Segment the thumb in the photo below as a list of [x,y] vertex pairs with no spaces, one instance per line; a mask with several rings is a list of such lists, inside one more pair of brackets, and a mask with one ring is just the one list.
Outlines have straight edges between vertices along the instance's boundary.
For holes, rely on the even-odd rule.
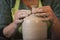
[[31,10],[33,14],[36,13],[36,8],[32,6],[32,10]]

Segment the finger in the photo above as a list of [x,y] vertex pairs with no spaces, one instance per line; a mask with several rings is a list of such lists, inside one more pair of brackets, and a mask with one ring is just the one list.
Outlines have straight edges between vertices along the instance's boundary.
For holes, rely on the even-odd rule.
[[24,20],[22,18],[21,20],[17,20],[18,23],[22,23]]
[[52,12],[52,10],[50,6],[44,6],[40,8],[32,8],[32,13],[41,12],[41,13],[48,12]]
[[23,12],[25,14],[31,14],[31,10],[27,10],[21,9],[23,10],[19,10],[19,12]]
[[41,8],[42,9],[38,8],[32,8],[32,13],[43,12],[43,9]]
[[50,18],[41,18],[42,21],[46,21],[45,22],[50,20]]
[[31,11],[29,10],[20,10],[19,14],[21,17],[25,17],[31,14]]
[[38,12],[42,13],[47,12],[47,7],[44,6],[39,8],[34,8],[33,6],[32,10],[32,13],[37,13]]
[[25,20],[21,19],[22,20],[17,19],[13,21],[15,22],[13,23],[18,23],[16,24],[21,23]]
[[47,13],[37,13],[33,15],[35,15],[35,16],[44,18],[49,16],[49,14]]
[[23,19],[27,16],[25,15],[22,15],[18,18],[20,19],[18,20]]
[[54,16],[55,15],[51,7],[49,6],[45,6],[41,8],[45,10],[43,11],[47,13],[51,16]]

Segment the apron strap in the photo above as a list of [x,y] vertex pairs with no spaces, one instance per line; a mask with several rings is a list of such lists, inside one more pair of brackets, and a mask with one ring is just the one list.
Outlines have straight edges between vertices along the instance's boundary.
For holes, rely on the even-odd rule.
[[21,0],[16,0],[16,2],[14,8],[13,7],[11,11],[12,13],[12,17],[14,20],[14,13],[19,9],[20,1]]

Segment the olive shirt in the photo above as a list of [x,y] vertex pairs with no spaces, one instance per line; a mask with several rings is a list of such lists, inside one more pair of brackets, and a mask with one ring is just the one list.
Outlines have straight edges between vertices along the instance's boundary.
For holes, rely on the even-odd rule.
[[[15,2],[15,0],[0,0],[0,37],[6,38],[3,34],[2,32],[5,27],[9,25],[12,21],[12,15],[11,10],[14,6]],[[43,7],[44,6],[51,6],[51,7],[53,10],[56,16],[60,19],[60,0],[42,0]],[[19,7],[19,9],[28,9],[23,3],[22,5],[22,1]],[[52,30],[48,31],[51,32],[51,31]],[[17,34],[19,33],[17,32],[16,32]],[[51,33],[47,34],[50,35],[50,34]],[[7,28],[7,30],[8,30],[8,29]],[[19,39],[19,36],[18,37]],[[15,36],[15,38],[16,38],[16,37]]]

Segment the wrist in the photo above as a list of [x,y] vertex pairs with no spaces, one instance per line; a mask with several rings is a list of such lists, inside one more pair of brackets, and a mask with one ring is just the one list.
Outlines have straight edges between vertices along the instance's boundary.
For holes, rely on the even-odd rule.
[[13,21],[12,24],[17,26],[17,23]]
[[12,24],[19,27],[19,25],[21,25],[23,21],[22,19],[20,22],[13,21]]
[[55,18],[53,21],[53,26],[57,25],[58,24],[59,26],[60,22],[58,18]]

